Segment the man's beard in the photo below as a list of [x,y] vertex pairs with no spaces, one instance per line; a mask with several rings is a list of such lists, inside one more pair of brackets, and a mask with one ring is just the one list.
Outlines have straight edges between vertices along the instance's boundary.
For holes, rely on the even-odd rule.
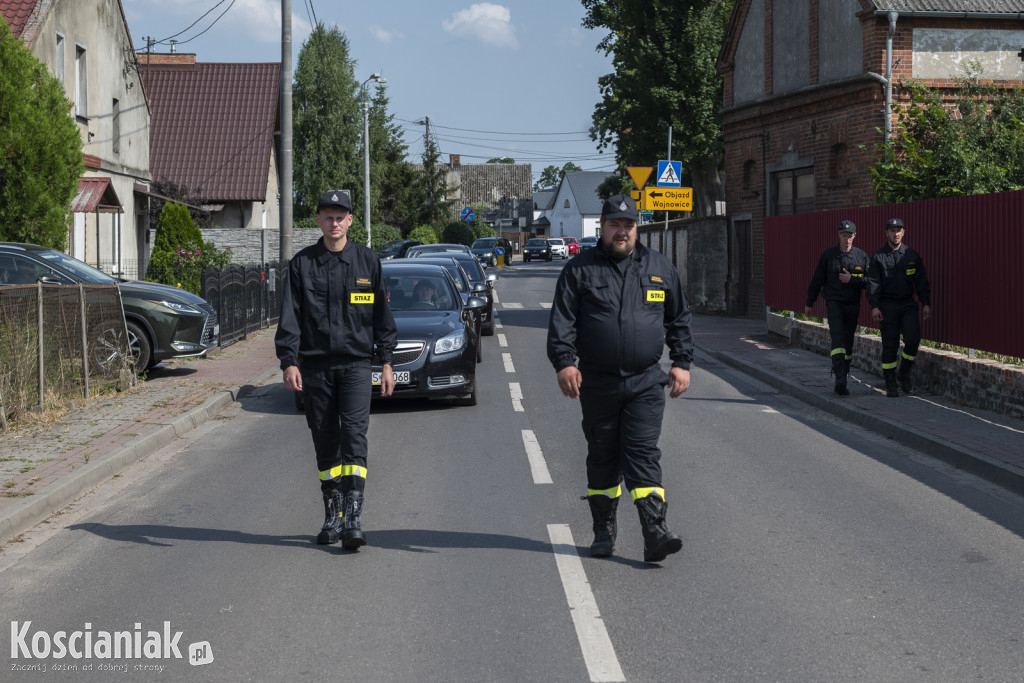
[[605,250],[607,254],[613,258],[618,259],[624,258],[630,255],[634,248],[634,243],[627,242],[621,246],[612,240],[611,242],[605,244]]

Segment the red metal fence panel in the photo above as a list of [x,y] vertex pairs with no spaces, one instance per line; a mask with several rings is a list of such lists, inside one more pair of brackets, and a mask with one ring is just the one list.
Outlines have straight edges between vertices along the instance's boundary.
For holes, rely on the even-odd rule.
[[[849,218],[858,226],[854,245],[870,255],[885,243],[884,224],[888,218],[901,217],[906,227],[904,242],[920,253],[931,284],[932,317],[921,325],[924,339],[1017,357],[1024,357],[1024,191],[1018,191],[785,216],[765,218],[765,303],[772,308],[802,312],[810,279],[822,250],[836,244],[839,221]],[[861,325],[876,328],[865,301],[860,318]],[[814,315],[825,316],[825,305],[820,298],[815,306]]]

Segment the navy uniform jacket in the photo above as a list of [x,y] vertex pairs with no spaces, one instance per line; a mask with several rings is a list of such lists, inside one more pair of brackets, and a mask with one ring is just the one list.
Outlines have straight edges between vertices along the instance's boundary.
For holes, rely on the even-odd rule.
[[[866,276],[868,269],[868,258],[865,252],[853,246],[849,252],[842,252],[838,245],[825,250],[821,255],[807,292],[806,306],[812,306],[821,292],[826,301],[842,303],[859,304],[862,292],[866,286]],[[844,284],[839,280],[839,276],[844,267],[851,275],[851,282]]]
[[564,266],[556,287],[550,318],[547,345],[548,358],[557,372],[579,360],[581,371],[593,371],[624,376],[639,373],[658,363],[667,343],[673,366],[688,369],[693,357],[693,343],[690,314],[677,271],[666,257],[637,243],[623,275],[618,264],[605,254],[601,245],[577,255]]
[[379,258],[371,249],[350,240],[341,252],[335,253],[325,249],[322,237],[317,243],[301,250],[290,260],[287,281],[282,296],[279,325],[275,338],[276,350],[282,369],[298,364],[308,368],[336,368],[354,360],[373,360],[375,345],[383,363],[391,364],[397,340],[397,329],[387,301]]
[[879,303],[912,303],[915,292],[921,305],[930,305],[930,287],[924,265],[918,253],[904,244],[895,251],[887,244],[873,254],[869,267],[867,294],[869,305],[873,308],[879,307]]

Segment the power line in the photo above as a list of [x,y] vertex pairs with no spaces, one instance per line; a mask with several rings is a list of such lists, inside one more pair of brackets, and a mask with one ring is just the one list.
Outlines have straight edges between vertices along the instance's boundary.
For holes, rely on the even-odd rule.
[[[147,44],[147,51],[151,45],[167,44],[173,39],[185,33],[194,27],[207,16],[229,0],[219,0],[216,4],[199,17],[197,20],[181,31],[163,39],[152,41]],[[229,6],[205,29],[191,38],[181,41],[177,41],[177,45],[189,42],[209,31],[231,8],[236,0],[231,0]]]
[[[432,123],[432,127],[467,132],[502,135],[544,136],[559,135],[589,135],[589,131],[580,131],[558,132],[545,133],[523,132],[493,131],[469,129],[445,126]],[[397,120],[416,125],[416,121],[396,118]]]

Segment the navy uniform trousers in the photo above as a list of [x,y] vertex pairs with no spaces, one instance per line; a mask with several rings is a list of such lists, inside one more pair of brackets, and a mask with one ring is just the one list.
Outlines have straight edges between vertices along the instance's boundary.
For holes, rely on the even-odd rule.
[[882,345],[881,363],[883,369],[892,369],[896,367],[899,353],[900,339],[902,334],[904,347],[903,352],[904,359],[914,361],[919,347],[921,336],[918,304],[913,298],[905,300],[881,300],[878,305],[883,317],[880,326]]
[[656,364],[641,373],[625,377],[583,370],[580,397],[583,418],[582,427],[589,447],[586,462],[589,490],[606,490],[614,488],[623,480],[628,490],[662,487],[662,474],[660,464],[661,451],[658,447],[666,401],[665,388],[669,382],[668,375]]
[[306,417],[313,439],[322,490],[326,492],[337,488],[343,492],[350,490],[364,491],[368,448],[366,435],[369,422],[371,391],[371,364],[368,360],[348,362],[344,367],[333,369],[302,369],[303,392],[306,406]]

